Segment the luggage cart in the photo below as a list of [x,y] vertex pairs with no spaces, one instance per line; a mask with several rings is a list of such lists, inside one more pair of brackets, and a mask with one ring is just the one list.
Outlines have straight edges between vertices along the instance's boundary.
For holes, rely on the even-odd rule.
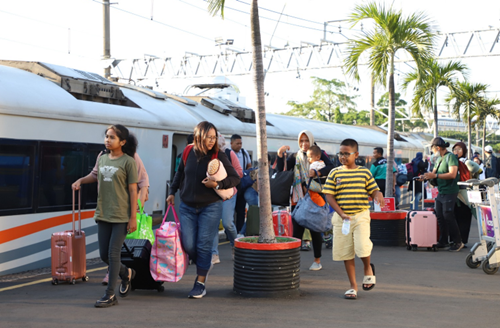
[[486,274],[495,274],[498,270],[500,266],[500,224],[499,220],[500,216],[500,208],[499,204],[500,198],[498,179],[494,178],[489,178],[484,180],[469,180],[465,182],[458,182],[459,185],[463,185],[468,187],[468,198],[470,203],[475,207],[480,241],[474,244],[469,253],[466,259],[467,266],[471,268],[477,268],[481,265],[483,270]]

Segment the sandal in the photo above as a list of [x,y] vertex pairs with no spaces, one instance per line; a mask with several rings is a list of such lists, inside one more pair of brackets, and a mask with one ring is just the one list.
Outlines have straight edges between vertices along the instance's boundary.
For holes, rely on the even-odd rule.
[[[374,288],[376,283],[375,268],[374,264],[370,263],[370,265],[372,269],[373,275],[364,276],[363,281],[363,287],[362,285],[363,290],[368,291]],[[365,285],[371,285],[370,287],[366,287]]]
[[357,299],[357,291],[353,289],[350,289],[345,292],[344,297],[347,299]]

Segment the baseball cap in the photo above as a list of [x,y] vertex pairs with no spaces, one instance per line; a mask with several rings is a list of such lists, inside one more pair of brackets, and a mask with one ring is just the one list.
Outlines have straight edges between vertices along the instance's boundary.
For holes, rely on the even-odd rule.
[[489,145],[485,146],[484,150],[489,153],[492,153],[493,152],[493,148]]
[[449,147],[450,145],[450,144],[446,142],[440,137],[435,137],[434,139],[433,137],[431,144],[432,146]]

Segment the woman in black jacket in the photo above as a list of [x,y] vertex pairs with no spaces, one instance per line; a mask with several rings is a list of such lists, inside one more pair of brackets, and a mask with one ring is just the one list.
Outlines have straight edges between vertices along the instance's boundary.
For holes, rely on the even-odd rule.
[[[222,201],[215,190],[233,188],[239,184],[240,179],[237,173],[230,163],[225,153],[219,150],[217,142],[217,128],[211,123],[205,121],[198,124],[194,131],[194,144],[185,148],[190,153],[184,154],[173,181],[170,193],[167,199],[167,204],[174,204],[174,196],[180,186],[180,194],[181,202],[180,206],[181,242],[189,257],[197,267],[197,277],[193,288],[189,295],[190,298],[201,298],[206,294],[205,281],[211,267],[212,249],[214,239],[217,233],[220,220],[222,216]],[[222,162],[227,173],[227,177],[218,182],[208,179],[206,175],[209,163],[214,156]]]
[[[293,156],[288,156],[287,161],[287,170],[300,170],[300,172],[296,172],[293,185],[292,198],[292,205],[297,204],[298,200],[304,197],[303,186],[308,183],[308,178],[317,176],[321,179],[325,179],[334,166],[329,157],[321,150],[321,159],[324,163],[325,167],[317,171],[317,173],[313,170],[309,170],[309,163],[307,159],[307,152],[314,143],[314,138],[312,133],[306,130],[302,130],[298,136],[299,151]],[[322,235],[322,231],[318,232],[310,231],[311,235],[314,254],[314,261],[309,270],[319,270],[323,267],[320,262],[322,244],[323,240]],[[289,146],[285,145],[279,148],[277,155],[277,171],[282,171],[284,168],[284,158],[283,156],[286,151],[291,150]],[[292,218],[293,228],[293,237],[302,239],[305,228],[299,225]]]

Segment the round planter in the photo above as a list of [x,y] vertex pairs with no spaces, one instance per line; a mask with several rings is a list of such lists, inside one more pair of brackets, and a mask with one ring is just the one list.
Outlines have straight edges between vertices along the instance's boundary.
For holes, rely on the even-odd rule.
[[371,222],[371,239],[374,245],[379,246],[405,246],[406,242],[405,233],[406,211],[392,211],[388,212],[370,212]]
[[237,294],[246,297],[290,297],[299,295],[300,275],[300,248],[301,242],[299,239],[287,237],[277,237],[277,242],[270,244],[256,242],[259,237],[243,237],[235,240],[234,268],[234,282],[233,291]]

